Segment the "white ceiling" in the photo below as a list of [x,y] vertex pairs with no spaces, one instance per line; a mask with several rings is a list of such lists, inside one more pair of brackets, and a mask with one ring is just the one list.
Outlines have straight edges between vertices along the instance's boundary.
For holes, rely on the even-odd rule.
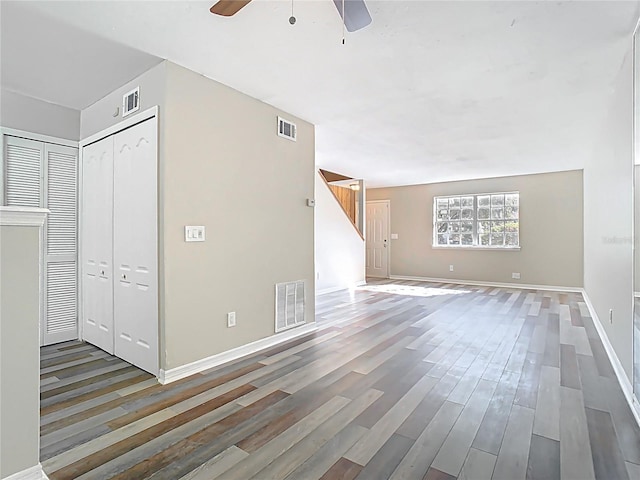
[[163,60],[162,59],[108,39],[93,35],[46,14],[32,9],[24,2],[2,2],[0,23],[1,83],[3,88],[78,110],[85,108]]
[[[72,51],[65,66],[70,73],[83,79],[76,92],[65,83],[20,80],[11,88],[78,109],[96,89],[90,82],[101,80],[103,75],[130,74],[138,66],[153,64],[154,58],[126,49],[121,65],[116,50],[107,51],[108,71],[89,75],[102,58],[102,54],[87,58],[81,54],[110,40],[182,65],[316,124],[317,166],[363,179],[371,186],[398,185],[583,168],[585,158],[592,154],[592,141],[602,127],[613,83],[631,43],[631,34],[640,13],[640,2],[585,2],[367,1],[374,22],[363,30],[348,35],[343,46],[341,21],[331,0],[293,0],[297,24],[289,25],[290,1],[255,0],[232,18],[215,17],[207,11],[212,2],[30,2],[15,9],[50,16],[60,22],[95,33],[83,40],[81,52]],[[14,81],[41,72],[28,62],[5,61],[5,11],[3,7],[3,83],[8,68]],[[15,37],[24,36],[23,25],[10,23]],[[34,45],[15,56],[38,55]]]

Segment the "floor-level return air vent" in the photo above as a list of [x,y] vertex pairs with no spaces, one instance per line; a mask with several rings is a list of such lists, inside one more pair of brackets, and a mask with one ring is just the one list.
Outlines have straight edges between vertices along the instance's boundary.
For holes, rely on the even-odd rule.
[[293,141],[296,141],[296,136],[297,132],[296,125],[293,123],[278,116],[278,136],[286,138]]
[[276,333],[301,325],[305,323],[305,281],[292,282],[276,284],[276,292],[275,305],[276,314],[275,329]]

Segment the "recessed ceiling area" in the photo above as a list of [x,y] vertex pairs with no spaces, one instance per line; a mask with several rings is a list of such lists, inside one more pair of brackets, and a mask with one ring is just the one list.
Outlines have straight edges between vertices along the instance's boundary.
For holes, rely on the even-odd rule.
[[[5,61],[5,24],[13,43],[22,41],[32,13],[39,22],[67,25],[70,36],[88,31],[84,49],[56,53],[74,64],[68,69],[88,69],[87,47],[118,43],[128,72],[137,65],[144,70],[163,57],[316,124],[316,160],[319,167],[366,180],[369,186],[390,186],[577,169],[593,154],[592,142],[602,128],[614,81],[626,54],[630,54],[631,35],[640,13],[639,2],[409,1],[367,1],[373,24],[347,36],[343,46],[341,21],[332,0],[293,0],[296,25],[290,25],[291,1],[254,0],[230,19],[209,14],[211,2],[27,2],[2,11],[2,80],[48,100],[55,98],[77,108],[91,97],[89,89],[113,72],[113,67],[54,86],[33,78],[43,72],[30,57],[42,58],[36,46],[50,42],[44,39],[28,41],[21,53],[11,44]],[[116,50],[107,50],[108,65],[120,64]],[[53,44],[46,54],[51,59],[59,48]],[[17,14],[19,21],[5,19]]]

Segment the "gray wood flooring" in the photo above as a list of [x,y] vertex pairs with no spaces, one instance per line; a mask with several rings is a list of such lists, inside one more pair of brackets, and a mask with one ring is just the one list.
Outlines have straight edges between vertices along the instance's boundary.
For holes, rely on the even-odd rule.
[[74,341],[41,349],[41,462],[50,479],[165,479],[169,480],[254,479],[498,479],[637,480],[640,469],[640,434],[580,294],[428,283],[373,280],[359,290],[319,296],[316,307],[319,332],[165,386],[138,369],[87,344]]

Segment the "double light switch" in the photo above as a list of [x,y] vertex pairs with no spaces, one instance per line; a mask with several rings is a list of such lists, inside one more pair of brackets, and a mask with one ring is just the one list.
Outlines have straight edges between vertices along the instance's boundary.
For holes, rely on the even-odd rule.
[[201,242],[205,241],[205,226],[185,226],[185,242]]

